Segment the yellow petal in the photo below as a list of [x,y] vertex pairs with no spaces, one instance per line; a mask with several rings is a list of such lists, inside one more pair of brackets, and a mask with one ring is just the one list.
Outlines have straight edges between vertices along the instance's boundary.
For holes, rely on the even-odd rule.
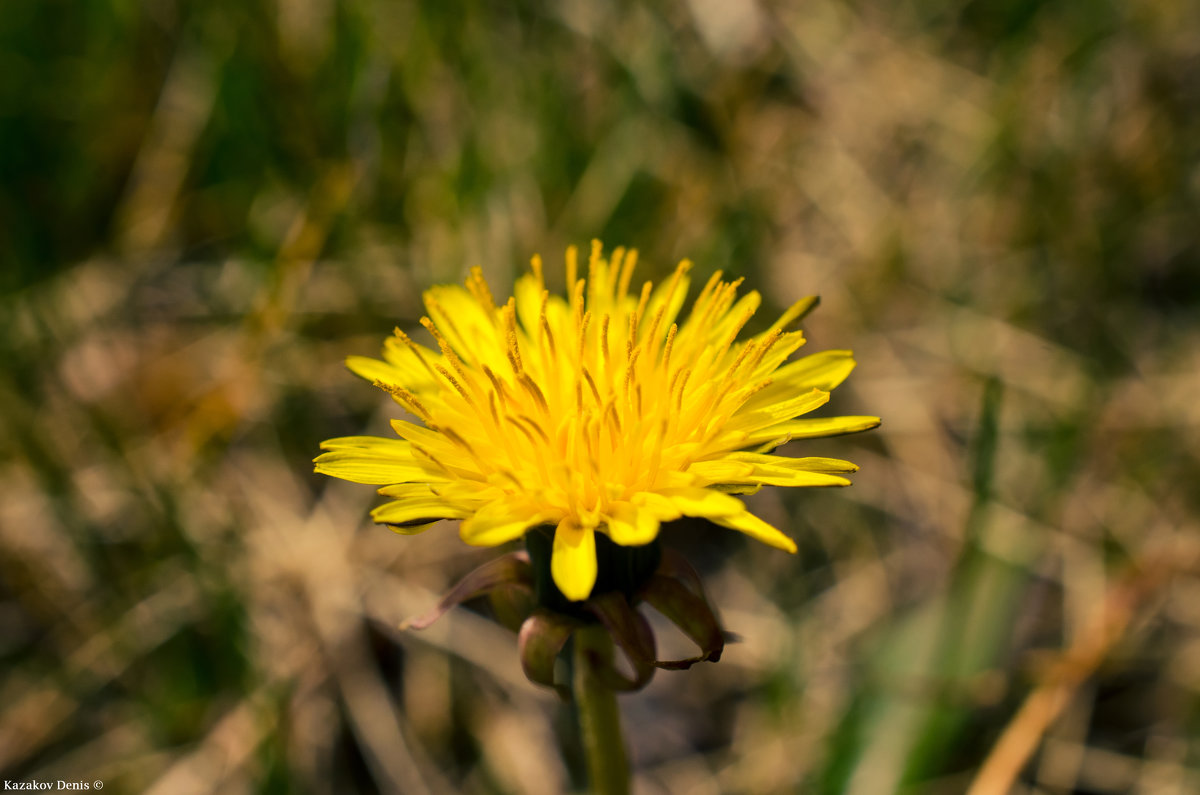
[[320,443],[321,450],[331,451],[344,450],[366,450],[381,454],[402,456],[408,454],[411,450],[411,445],[404,440],[373,436],[351,436],[328,439]]
[[756,411],[814,389],[829,392],[842,383],[856,365],[850,350],[831,350],[803,357],[771,372],[764,372],[756,375],[771,377],[771,385],[755,394],[743,407],[743,411]]
[[771,402],[760,400],[761,392],[753,398],[734,415],[730,422],[731,429],[752,432],[760,428],[778,424],[783,421],[792,419],[815,409],[828,402],[830,396],[828,392],[815,389],[799,395],[789,391],[788,396],[775,399]]
[[790,470],[803,470],[815,472],[833,473],[838,472],[856,472],[859,468],[855,463],[839,459],[820,457],[809,457],[795,458],[783,456],[749,452],[735,452],[724,455],[720,460],[747,463],[757,466],[782,468]]
[[405,372],[388,363],[377,359],[361,356],[348,356],[345,362],[347,368],[360,377],[370,382],[380,381],[387,384],[409,387],[408,379]]
[[756,291],[751,291],[738,299],[723,318],[711,329],[710,333],[713,338],[723,341],[748,314],[752,316],[761,304],[761,295]]
[[[678,519],[682,514],[676,505],[668,498],[656,492],[638,492],[631,498],[631,502],[640,510],[648,513],[660,522]],[[695,478],[690,478],[688,484],[685,488],[690,487]]]
[[650,510],[645,510],[628,502],[615,502],[611,507],[606,523],[609,537],[616,543],[623,546],[639,546],[649,543],[655,539],[658,533],[660,522]]
[[868,430],[881,424],[879,417],[863,416],[843,416],[824,418],[795,419],[746,434],[739,444],[744,447],[759,445],[779,440],[824,437],[853,433]]
[[669,489],[661,492],[684,516],[703,517],[709,518],[734,515],[745,511],[745,506],[740,500],[717,491],[703,488],[689,488],[685,489]]
[[353,482],[374,485],[382,485],[417,481],[440,480],[442,476],[431,472],[415,460],[377,454],[367,451],[339,450],[325,453],[314,459],[314,471]]
[[460,527],[460,536],[464,542],[476,546],[496,546],[521,537],[528,528],[543,521],[544,517],[521,506],[515,506],[510,503],[494,502],[487,505],[471,516],[463,521]]
[[704,478],[700,478],[690,471],[683,471],[669,470],[664,472],[660,472],[657,481],[660,482],[662,487],[679,488],[685,488],[699,486],[705,486],[707,482]]
[[679,314],[689,289],[690,279],[687,273],[692,265],[681,262],[675,274],[661,282],[654,289],[648,302],[643,321],[642,329],[648,329],[660,310],[664,313],[657,333],[664,335]]
[[719,459],[718,460],[694,462],[688,468],[688,473],[711,483],[717,482],[730,483],[739,482],[752,475],[754,471],[753,464]]
[[382,353],[387,363],[403,374],[405,380],[400,384],[412,391],[419,391],[424,387],[434,384],[436,380],[425,363],[432,366],[444,363],[444,358],[440,353],[412,341],[406,342],[395,335],[385,340]]
[[791,462],[790,466],[796,469],[826,473],[855,472],[859,470],[859,466],[846,460],[823,457],[801,457],[803,458],[785,459]]
[[390,484],[377,489],[379,494],[397,499],[425,498],[429,499],[436,498],[450,504],[480,507],[503,496],[503,491],[472,481],[455,481],[445,482],[433,480],[429,482]]
[[422,450],[442,465],[456,467],[465,471],[478,471],[472,465],[470,457],[447,436],[443,433],[412,423],[393,418],[390,423],[394,431],[406,441],[420,445]]
[[387,524],[402,524],[425,520],[430,522],[441,519],[450,519],[463,518],[471,515],[472,511],[461,506],[451,505],[438,498],[421,499],[413,498],[385,503],[371,511],[372,518],[376,523]]
[[775,385],[787,384],[791,389],[819,389],[823,391],[831,391],[847,378],[856,365],[852,352],[848,350],[828,350],[803,357],[778,369],[773,375]]
[[525,274],[515,282],[513,294],[515,298],[517,315],[523,328],[528,335],[536,337],[538,331],[543,288],[532,274]]
[[400,419],[393,419],[389,422],[393,430],[407,442],[427,445],[433,447],[449,444],[448,439],[436,431]]
[[708,488],[728,494],[737,495],[744,495],[755,494],[761,490],[763,484],[731,484],[713,483]]
[[690,465],[688,472],[704,480],[710,485],[754,484],[799,487],[806,486],[843,486],[851,484],[849,480],[828,473],[857,471],[857,465],[837,459],[811,458],[794,459],[786,457],[744,452],[726,453],[717,460],[695,462]]
[[429,483],[415,483],[389,484],[378,489],[379,494],[397,499],[408,499],[417,498],[432,499],[438,496],[433,490]]
[[388,529],[400,535],[416,535],[424,532],[436,525],[439,520],[426,523],[397,525],[399,524],[387,524]]
[[770,349],[756,368],[752,376],[753,381],[765,376],[775,377],[776,370],[791,354],[804,345],[806,341],[802,332],[798,331],[782,333],[779,339]]
[[801,470],[793,470],[781,467],[758,467],[748,480],[764,485],[793,487],[847,486],[852,483],[848,479],[827,473]]
[[597,566],[594,529],[575,526],[572,519],[564,519],[557,527],[554,537],[551,564],[552,579],[564,596],[573,601],[585,600],[590,594],[597,576]]
[[747,511],[740,514],[724,517],[714,517],[710,520],[722,526],[742,532],[768,545],[794,554],[797,550],[795,542],[774,527]]
[[485,309],[469,291],[458,285],[436,285],[424,294],[427,311],[448,343],[460,356],[476,358],[487,350],[497,351],[502,350],[502,339],[493,310]]

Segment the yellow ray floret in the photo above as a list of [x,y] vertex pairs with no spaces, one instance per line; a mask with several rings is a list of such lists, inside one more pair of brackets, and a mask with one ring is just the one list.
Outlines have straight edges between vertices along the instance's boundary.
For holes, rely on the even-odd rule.
[[828,351],[788,361],[805,339],[789,326],[815,306],[815,298],[800,300],[768,331],[739,342],[738,337],[762,300],[756,291],[737,297],[739,283],[710,278],[681,322],[691,265],[685,260],[664,283],[631,289],[636,252],[617,248],[607,260],[594,241],[585,279],[579,277],[576,249],[567,252],[567,298],[547,291],[539,257],[504,304],[497,304],[479,269],[473,269],[464,286],[437,286],[424,295],[428,314],[422,321],[435,345],[423,346],[398,329],[384,347],[383,360],[350,356],[349,368],[386,391],[423,424],[394,420],[395,439],[364,436],[327,440],[314,464],[317,472],[381,488],[393,500],[373,510],[373,519],[406,534],[423,531],[440,519],[462,519],[460,534],[467,543],[490,547],[520,538],[532,525],[555,525],[551,572],[557,587],[571,600],[587,599],[596,580],[595,532],[605,532],[615,543],[632,547],[654,541],[661,523],[685,516],[702,517],[793,553],[793,540],[755,516],[733,494],[753,492],[763,485],[798,486],[849,485],[850,462],[825,458],[789,458],[768,452],[789,440],[856,432],[879,425],[876,417],[797,418],[823,405],[855,365],[849,351]]

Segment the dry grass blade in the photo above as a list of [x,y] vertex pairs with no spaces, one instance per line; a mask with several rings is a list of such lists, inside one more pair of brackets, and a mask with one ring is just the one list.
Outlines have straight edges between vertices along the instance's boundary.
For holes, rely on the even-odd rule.
[[1139,567],[1113,586],[1095,611],[1092,620],[1057,660],[1047,666],[1038,678],[1039,682],[1004,730],[970,786],[969,795],[1002,795],[1011,791],[1022,770],[1037,749],[1049,727],[1058,719],[1085,680],[1092,676],[1125,634],[1128,627],[1148,598],[1164,587],[1179,567],[1179,561],[1168,558],[1160,558]]

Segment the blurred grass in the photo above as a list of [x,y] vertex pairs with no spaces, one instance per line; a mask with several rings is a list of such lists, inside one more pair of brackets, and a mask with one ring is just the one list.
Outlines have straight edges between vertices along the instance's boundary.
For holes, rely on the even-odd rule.
[[414,326],[424,286],[458,279],[476,263],[501,290],[536,250],[554,263],[567,242],[637,245],[648,278],[690,256],[702,278],[717,268],[743,276],[777,308],[811,292],[824,298],[806,328],[814,349],[854,346],[861,368],[833,397],[836,412],[883,415],[879,432],[803,446],[862,463],[855,487],[833,493],[761,493],[755,508],[798,539],[798,559],[710,533],[691,540],[728,627],[743,637],[720,664],[668,675],[623,702],[640,792],[963,792],[978,775],[979,791],[1184,793],[1200,790],[1200,539],[1196,538],[1200,357],[1200,7],[1186,3],[907,2],[884,9],[854,2],[455,5],[283,0],[267,3],[100,0],[85,5],[11,0],[0,15],[0,377],[0,766],[6,779],[104,780],[114,792],[561,792],[577,775],[554,699],[522,680],[509,634],[464,609],[422,634],[394,629],[487,552],[464,548],[450,529],[400,540],[365,521],[372,491],[313,477],[309,463],[321,438],[384,429],[388,406],[340,366],[346,354],[371,354],[392,325]]

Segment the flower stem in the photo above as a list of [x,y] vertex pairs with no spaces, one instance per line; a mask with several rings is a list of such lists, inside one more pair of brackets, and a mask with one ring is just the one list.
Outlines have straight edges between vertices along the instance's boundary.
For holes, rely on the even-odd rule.
[[613,644],[606,630],[601,625],[588,625],[577,630],[573,638],[575,650],[573,686],[580,724],[589,780],[593,795],[629,795],[629,773],[616,696],[616,692],[599,680],[596,670],[598,666],[610,666],[613,658]]

